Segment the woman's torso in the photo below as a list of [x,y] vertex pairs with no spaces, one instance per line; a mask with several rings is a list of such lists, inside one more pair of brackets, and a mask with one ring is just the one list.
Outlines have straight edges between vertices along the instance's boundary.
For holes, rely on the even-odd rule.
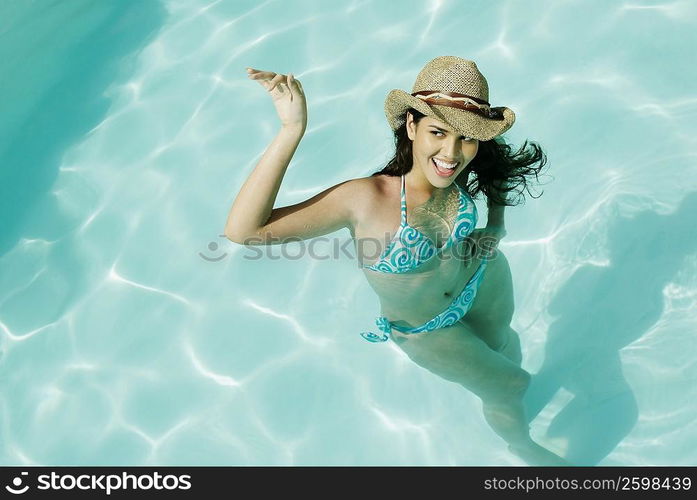
[[[380,299],[382,314],[398,325],[413,326],[426,322],[448,307],[477,269],[480,261],[474,260],[467,266],[463,263],[464,243],[460,241],[448,245],[435,256],[412,270],[400,273],[386,273],[364,268],[364,272],[369,283]],[[370,193],[364,201],[354,223],[353,231],[359,263],[370,265],[377,261],[400,227],[401,177],[380,175],[366,179]],[[452,234],[460,208],[460,192],[454,184],[445,189],[436,189],[429,199],[406,191],[407,223],[435,243],[437,247],[442,247]],[[467,203],[474,202],[467,196]]]

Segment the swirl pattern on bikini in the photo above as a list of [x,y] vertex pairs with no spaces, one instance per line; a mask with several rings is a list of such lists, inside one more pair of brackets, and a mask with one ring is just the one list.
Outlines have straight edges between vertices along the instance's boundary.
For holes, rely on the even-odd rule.
[[471,307],[475,298],[486,267],[487,261],[483,260],[479,267],[470,279],[460,294],[456,297],[448,308],[438,315],[419,327],[409,328],[397,326],[391,323],[386,317],[382,316],[376,319],[376,324],[383,333],[382,335],[375,334],[371,332],[364,332],[360,334],[367,340],[371,342],[383,342],[389,340],[389,334],[393,328],[400,332],[408,334],[417,334],[451,326],[464,317]]
[[453,231],[442,247],[438,248],[434,242],[419,230],[408,224],[406,215],[407,211],[406,198],[404,187],[404,178],[402,178],[401,223],[388,248],[380,257],[376,263],[365,268],[375,271],[386,273],[405,273],[415,269],[445,249],[450,247],[455,242],[463,240],[474,230],[477,220],[477,210],[473,200],[463,189],[456,185],[459,192],[459,207]]

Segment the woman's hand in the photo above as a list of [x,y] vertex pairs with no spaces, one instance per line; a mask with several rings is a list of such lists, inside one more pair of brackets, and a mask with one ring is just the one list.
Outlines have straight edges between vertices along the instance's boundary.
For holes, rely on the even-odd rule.
[[465,250],[464,261],[468,267],[474,258],[480,259],[484,257],[491,258],[493,255],[501,239],[505,237],[507,233],[503,226],[495,225],[487,225],[486,227],[474,230],[469,236],[465,242]]
[[301,128],[304,132],[307,124],[307,111],[305,98],[301,83],[293,77],[292,73],[288,75],[278,74],[268,71],[262,71],[251,68],[247,68],[248,77],[259,82],[270,94],[283,127]]

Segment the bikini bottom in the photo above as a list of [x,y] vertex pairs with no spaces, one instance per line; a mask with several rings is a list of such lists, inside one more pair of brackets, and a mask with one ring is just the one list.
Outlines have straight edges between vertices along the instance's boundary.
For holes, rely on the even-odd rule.
[[411,328],[396,325],[392,323],[384,316],[378,317],[375,322],[381,332],[380,334],[369,332],[362,332],[360,335],[366,340],[370,342],[383,342],[387,341],[392,330],[393,329],[406,334],[417,334],[451,326],[464,317],[471,307],[482,279],[487,262],[484,258],[478,268],[467,283],[461,292],[444,311],[425,323],[419,326]]

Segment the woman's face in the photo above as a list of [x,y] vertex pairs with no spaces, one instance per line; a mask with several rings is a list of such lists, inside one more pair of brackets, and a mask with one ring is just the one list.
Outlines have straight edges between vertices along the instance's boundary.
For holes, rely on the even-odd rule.
[[407,131],[409,139],[412,140],[413,168],[418,169],[434,187],[443,188],[448,187],[474,158],[478,150],[479,140],[457,134],[451,127],[440,121],[428,116],[423,117],[418,123],[414,123],[412,115],[407,113]]

